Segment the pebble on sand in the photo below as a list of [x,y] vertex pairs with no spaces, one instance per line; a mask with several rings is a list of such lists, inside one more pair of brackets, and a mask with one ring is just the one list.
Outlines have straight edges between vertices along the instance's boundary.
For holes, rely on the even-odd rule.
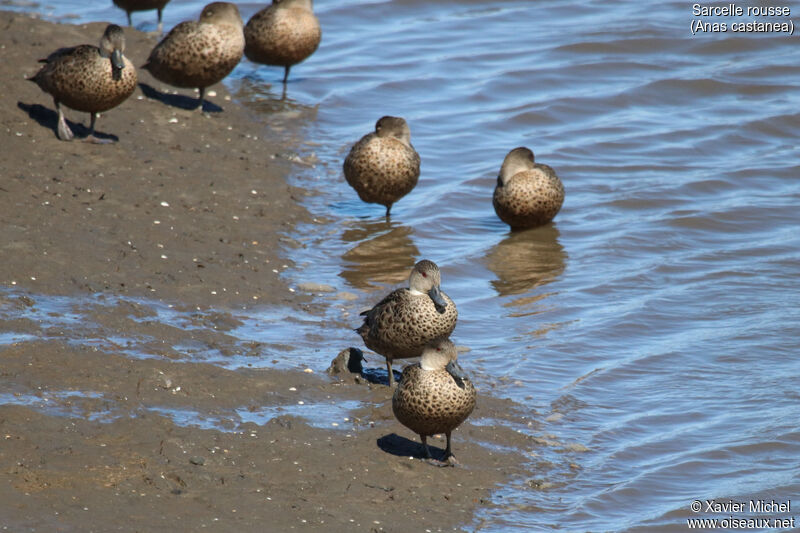
[[317,293],[321,293],[334,292],[335,288],[329,285],[311,282],[302,282],[297,285],[297,288],[305,292]]

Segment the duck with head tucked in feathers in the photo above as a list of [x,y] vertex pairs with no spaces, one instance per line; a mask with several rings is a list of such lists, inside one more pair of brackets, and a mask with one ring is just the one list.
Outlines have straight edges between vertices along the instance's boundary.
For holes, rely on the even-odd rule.
[[123,54],[125,49],[125,38],[121,27],[112,24],[107,26],[100,40],[99,47],[87,44],[69,48],[62,48],[50,54],[47,58],[39,61],[45,63],[38,73],[28,79],[36,84],[44,91],[52,95],[58,116],[57,131],[58,138],[65,141],[73,140],[74,136],[66,121],[61,105],[77,110],[90,113],[91,119],[89,136],[84,140],[88,142],[103,143],[111,141],[98,139],[94,134],[98,113],[114,108],[128,98],[136,88],[137,76],[134,66]]
[[392,205],[408,193],[416,186],[420,173],[420,157],[410,142],[410,130],[406,121],[401,117],[384,116],[376,122],[375,131],[364,136],[352,147],[344,162],[343,169],[346,180],[356,191],[363,202],[383,204],[386,208],[386,217],[389,217]]
[[273,3],[253,15],[246,25],[244,31],[246,43],[245,54],[248,59],[257,63],[284,67],[283,83],[287,83],[290,67],[305,60],[317,50],[321,40],[321,30],[319,22],[313,11],[313,0],[273,0]]
[[402,359],[420,356],[427,343],[436,338],[449,336],[455,328],[458,314],[455,304],[440,288],[441,275],[439,268],[433,261],[421,260],[414,267],[409,277],[409,287],[394,290],[371,309],[360,314],[365,317],[363,324],[355,331],[361,335],[366,346],[386,358],[389,386],[395,385],[391,362],[395,359]]
[[562,206],[565,195],[563,184],[550,166],[535,162],[533,152],[525,147],[519,147],[510,151],[506,156],[501,167],[493,197],[493,205],[498,217],[514,229],[523,229],[539,226],[550,222],[556,215]]
[[213,2],[204,7],[198,21],[185,21],[176,26],[155,46],[143,68],[149,71],[156,79],[174,86],[199,89],[198,108],[202,111],[205,92],[206,88],[224,79],[240,62],[244,49],[243,23],[236,4],[227,2]]

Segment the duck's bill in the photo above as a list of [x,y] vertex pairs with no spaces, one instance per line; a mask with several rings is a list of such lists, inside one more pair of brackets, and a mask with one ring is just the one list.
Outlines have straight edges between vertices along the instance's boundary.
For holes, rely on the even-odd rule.
[[122,51],[117,49],[112,52],[111,59],[112,64],[115,70],[122,70],[125,65],[123,57]]
[[429,297],[431,298],[437,311],[441,314],[443,314],[448,304],[444,299],[438,287],[432,287],[428,292]]
[[467,376],[456,361],[451,361],[446,365],[445,369],[454,379],[456,383],[460,388],[464,389],[465,387],[464,380],[467,379]]

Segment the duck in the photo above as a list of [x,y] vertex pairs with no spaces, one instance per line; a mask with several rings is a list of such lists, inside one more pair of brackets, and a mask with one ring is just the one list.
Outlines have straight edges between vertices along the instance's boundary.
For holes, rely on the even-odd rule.
[[528,147],[519,147],[510,151],[506,156],[501,166],[493,196],[493,206],[499,218],[514,230],[536,227],[552,221],[562,206],[565,196],[565,192],[562,182],[550,166],[534,162],[534,154]]
[[125,38],[122,27],[111,23],[105,29],[98,46],[85,44],[56,50],[45,59],[39,61],[45,64],[35,75],[28,79],[36,84],[45,92],[52,96],[58,116],[56,134],[61,141],[71,141],[75,136],[66,122],[62,104],[72,109],[90,114],[90,130],[85,142],[107,143],[111,140],[99,139],[95,136],[95,126],[99,113],[109,110],[121,104],[134,92],[137,84],[137,74],[133,64],[124,56]]
[[424,259],[416,263],[409,276],[409,287],[395,290],[370,309],[361,313],[364,318],[363,324],[355,330],[362,338],[366,346],[386,359],[389,386],[393,387],[395,383],[392,367],[392,360],[411,358],[421,356],[426,344],[436,338],[450,335],[455,328],[458,314],[455,304],[449,296],[440,290],[441,276],[439,267],[432,261]]
[[243,24],[237,5],[227,2],[214,2],[204,6],[198,21],[185,21],[178,24],[155,46],[143,68],[151,73],[156,79],[173,86],[185,88],[195,87],[199,89],[198,109],[202,110],[206,88],[224,79],[237,65],[243,56],[244,46]]
[[406,121],[402,117],[383,116],[376,122],[375,131],[364,136],[353,145],[344,162],[343,169],[347,183],[356,190],[361,200],[368,203],[376,203],[386,206],[386,217],[389,217],[392,205],[412,190],[417,184],[420,173],[420,157],[410,142],[410,129]]
[[156,9],[158,18],[158,25],[157,29],[158,33],[161,33],[163,28],[162,17],[164,6],[171,0],[113,0],[114,5],[126,11],[128,23],[128,26],[133,26],[132,22],[131,13],[135,11],[144,11]]
[[440,338],[432,341],[424,348],[420,362],[405,367],[399,384],[394,391],[392,399],[392,411],[399,422],[420,436],[426,459],[433,460],[432,456],[427,444],[427,437],[442,433],[446,434],[446,448],[442,464],[458,464],[452,452],[451,437],[452,431],[462,424],[472,412],[476,403],[476,389],[457,361],[457,351],[453,343],[447,338]]
[[313,0],[273,0],[272,4],[254,14],[247,23],[244,30],[245,38],[245,55],[251,62],[284,67],[283,84],[287,82],[291,67],[305,60],[315,52],[321,41],[321,30],[318,18],[313,14]]

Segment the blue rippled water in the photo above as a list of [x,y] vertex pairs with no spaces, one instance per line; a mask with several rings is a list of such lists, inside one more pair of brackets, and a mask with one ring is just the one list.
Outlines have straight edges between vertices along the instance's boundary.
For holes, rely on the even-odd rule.
[[[532,446],[531,477],[498,490],[506,506],[481,512],[470,527],[484,531],[684,531],[690,517],[728,517],[690,511],[692,500],[790,500],[800,492],[800,389],[798,280],[800,276],[800,147],[800,66],[797,37],[784,34],[690,34],[690,2],[641,3],[616,1],[412,0],[377,2],[318,0],[315,6],[324,30],[319,52],[293,70],[286,101],[281,101],[281,71],[243,62],[228,82],[243,101],[264,112],[264,123],[299,123],[304,138],[298,154],[316,164],[298,167],[292,182],[314,192],[304,201],[318,221],[297,228],[291,280],[319,282],[356,295],[355,301],[331,301],[321,321],[333,348],[356,343],[357,313],[404,280],[416,258],[429,257],[443,268],[443,289],[457,302],[461,316],[453,340],[472,349],[460,359],[484,391],[526,404],[541,425],[529,431],[542,445]],[[384,114],[406,117],[423,163],[417,188],[393,208],[391,222],[384,221],[382,207],[362,204],[343,179],[340,165],[350,146]],[[490,195],[504,154],[522,144],[559,172],[567,191],[566,203],[553,225],[513,235],[493,214]],[[40,10],[55,17],[74,12],[80,20],[125,20],[109,3],[63,2]],[[196,16],[204,2],[172,0],[165,13],[165,26]],[[155,15],[137,14],[134,21],[144,30],[155,27]],[[245,19],[260,5],[240,3]]]

